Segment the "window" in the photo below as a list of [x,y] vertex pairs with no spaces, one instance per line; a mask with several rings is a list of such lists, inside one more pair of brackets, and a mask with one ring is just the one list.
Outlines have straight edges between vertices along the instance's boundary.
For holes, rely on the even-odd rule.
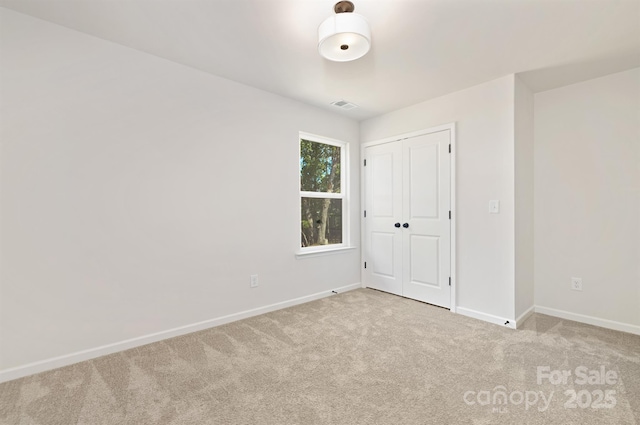
[[341,142],[307,134],[300,133],[300,224],[300,253],[334,250],[347,246],[347,201],[346,166],[347,144]]

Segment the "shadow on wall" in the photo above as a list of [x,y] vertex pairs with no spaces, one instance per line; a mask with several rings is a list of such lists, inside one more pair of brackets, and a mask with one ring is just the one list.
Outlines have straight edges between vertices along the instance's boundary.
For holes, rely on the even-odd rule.
[[603,57],[597,60],[567,63],[563,65],[518,73],[518,77],[535,93],[553,89],[580,82],[635,68],[640,66],[640,52],[633,52]]

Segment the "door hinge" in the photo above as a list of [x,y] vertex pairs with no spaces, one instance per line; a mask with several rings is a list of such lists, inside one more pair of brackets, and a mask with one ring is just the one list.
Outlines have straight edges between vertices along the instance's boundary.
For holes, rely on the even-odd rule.
[[451,153],[451,144],[449,144],[448,149],[449,153]]
[[449,218],[451,221],[451,210],[449,210]]
[[364,210],[364,216],[366,219],[367,212],[366,214],[366,210]]
[[367,162],[365,158],[364,161],[364,166],[366,166]]
[[451,286],[451,277],[449,277],[449,286]]
[[364,267],[366,270],[367,266],[367,264],[365,261],[364,263]]

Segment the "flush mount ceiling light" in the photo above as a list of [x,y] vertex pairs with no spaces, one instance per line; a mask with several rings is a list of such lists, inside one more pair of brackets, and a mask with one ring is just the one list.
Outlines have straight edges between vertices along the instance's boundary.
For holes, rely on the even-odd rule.
[[371,44],[371,33],[369,25],[367,21],[363,16],[353,13],[355,8],[352,2],[348,1],[339,1],[334,7],[335,15],[328,18],[319,26],[318,31],[319,40],[318,45],[318,49],[320,54],[327,59],[339,62],[343,62],[355,60],[363,56],[369,51]]

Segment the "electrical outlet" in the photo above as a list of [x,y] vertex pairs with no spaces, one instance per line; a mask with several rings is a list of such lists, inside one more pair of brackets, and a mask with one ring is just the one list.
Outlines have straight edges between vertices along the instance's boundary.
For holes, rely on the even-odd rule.
[[250,287],[253,288],[257,287],[259,286],[258,279],[258,275],[256,274],[250,276]]
[[572,277],[571,280],[571,289],[574,290],[578,291],[582,291],[583,288],[582,283],[582,278],[574,277]]

